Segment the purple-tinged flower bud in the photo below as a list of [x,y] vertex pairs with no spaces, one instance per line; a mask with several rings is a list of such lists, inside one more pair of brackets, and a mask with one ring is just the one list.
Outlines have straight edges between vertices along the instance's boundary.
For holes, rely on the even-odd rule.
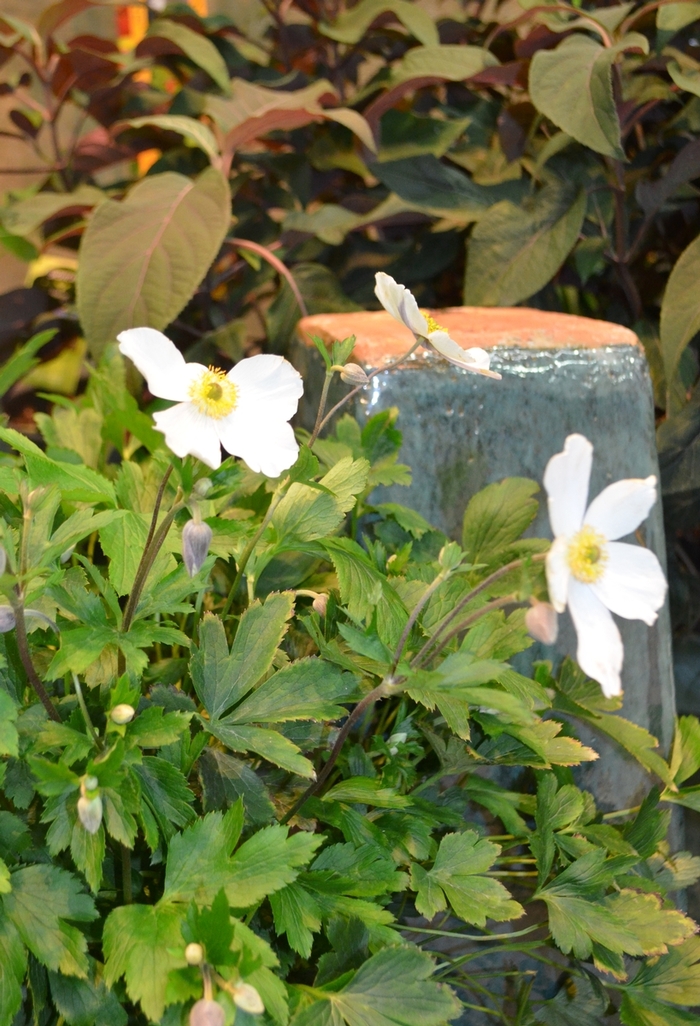
[[262,1014],[265,1010],[262,1000],[256,988],[249,984],[245,983],[239,983],[232,988],[233,1000],[237,1007],[249,1014],[257,1015]]
[[189,966],[194,966],[201,965],[204,959],[204,952],[201,944],[192,942],[188,944],[185,949],[185,958]]
[[182,545],[183,559],[190,577],[194,577],[201,568],[207,556],[212,537],[212,530],[206,523],[202,522],[197,523],[191,519],[184,527],[182,533]]
[[4,605],[0,607],[0,633],[6,633],[14,629],[16,623],[14,611],[10,605]]
[[189,1018],[189,1026],[224,1026],[226,1016],[223,1007],[214,1000],[203,998],[196,1002],[192,1007]]
[[326,614],[328,600],[328,596],[325,594],[318,594],[313,601],[312,606],[313,610],[320,616],[324,617]]
[[367,384],[369,380],[368,376],[362,367],[354,363],[349,363],[344,366],[341,372],[340,376],[343,381],[358,386]]
[[112,709],[110,713],[110,717],[113,722],[118,725],[128,724],[135,717],[135,710],[133,706],[122,702]]
[[558,619],[556,611],[550,603],[534,601],[531,608],[527,610],[525,617],[525,624],[528,631],[535,640],[547,645],[555,644],[558,633]]

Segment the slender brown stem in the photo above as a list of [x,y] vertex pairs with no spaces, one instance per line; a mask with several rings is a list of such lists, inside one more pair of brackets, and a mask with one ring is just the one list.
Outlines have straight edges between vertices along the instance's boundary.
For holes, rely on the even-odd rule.
[[411,667],[420,669],[453,639],[488,613],[514,603],[518,601],[518,595],[514,593],[491,601],[467,617],[456,627],[445,636],[438,640],[434,646],[425,646],[421,651],[425,653],[419,662],[417,656]]
[[430,598],[441,584],[447,579],[447,573],[442,571],[428,587],[423,594],[412,611],[410,615],[399,640],[392,664],[392,668],[391,673],[394,673],[399,662],[411,630],[418,618],[418,617]]
[[36,671],[32,662],[27,635],[23,603],[18,594],[12,603],[16,622],[16,637],[19,655],[28,678],[34,690],[45,709],[50,719],[58,723],[62,722],[58,712]]
[[327,371],[325,375],[323,387],[313,432],[309,441],[309,447],[314,443],[317,438],[323,422],[323,418],[326,406],[330,386],[333,376],[333,371]]
[[144,553],[150,544],[156,529],[160,509],[166,486],[173,470],[172,462],[168,467],[162,479],[156,496],[153,513],[147,537],[144,548]]
[[150,545],[145,548],[123,616],[122,621],[121,632],[126,633],[131,625],[138,603],[149,573],[166,537],[175,516],[185,504],[181,502],[177,502],[165,516],[160,526],[151,541]]
[[375,369],[367,375],[367,381],[355,387],[338,402],[331,409],[324,417],[321,422],[316,425],[308,443],[309,447],[312,447],[321,431],[332,418],[346,403],[363,389],[369,381],[379,374],[391,370],[405,361],[422,343],[421,339],[417,339],[411,348],[401,356],[395,360],[381,367]]
[[412,661],[412,665],[419,665],[427,651],[435,645],[443,631],[453,623],[463,609],[477,596],[486,589],[513,570],[524,566],[529,562],[543,562],[546,558],[547,553],[539,553],[530,556],[512,561],[495,571],[476,586],[460,600],[451,612],[441,623]]
[[286,824],[306,802],[311,797],[321,788],[329,776],[338,758],[349,733],[370,706],[381,697],[385,697],[397,682],[390,679],[384,680],[365,696],[361,700],[350,713],[342,727],[327,761],[316,780],[311,783],[300,797],[282,818],[281,823]]

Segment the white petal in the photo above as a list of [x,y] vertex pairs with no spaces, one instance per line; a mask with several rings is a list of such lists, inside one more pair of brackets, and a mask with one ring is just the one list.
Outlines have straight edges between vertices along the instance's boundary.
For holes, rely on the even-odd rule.
[[228,377],[238,386],[237,411],[259,415],[261,420],[269,416],[276,420],[287,421],[296,413],[299,399],[303,393],[303,381],[300,375],[290,363],[281,356],[270,354],[261,354],[241,361],[228,373]]
[[581,528],[586,507],[592,461],[593,446],[585,437],[579,434],[574,434],[567,437],[563,451],[549,459],[544,476],[544,485],[548,495],[548,506],[551,528],[555,538],[561,535],[571,536]]
[[190,383],[207,369],[203,365],[194,363],[187,364],[178,349],[166,336],[152,328],[140,327],[123,331],[117,336],[120,351],[133,362],[146,381],[150,392],[156,397],[176,401],[188,400]]
[[563,612],[567,601],[570,570],[567,560],[568,539],[564,537],[559,537],[554,542],[546,557],[546,574],[550,599],[555,610],[559,613]]
[[401,322],[406,326],[416,335],[427,338],[428,326],[426,319],[420,310],[413,294],[404,286],[398,283],[389,275],[384,272],[378,272],[375,276],[375,294],[386,310],[397,320]]
[[609,611],[595,595],[590,586],[571,578],[569,588],[569,609],[578,637],[577,660],[582,670],[590,677],[599,682],[606,697],[622,694],[620,675],[623,661],[623,648],[620,633]]
[[441,356],[451,363],[465,370],[500,380],[501,375],[489,369],[490,357],[486,351],[477,347],[465,350],[444,331],[433,331],[428,337],[428,344]]
[[217,422],[217,429],[221,443],[226,451],[243,459],[251,470],[262,473],[274,479],[294,464],[298,455],[298,447],[291,425],[280,418],[258,417],[244,414],[237,410],[228,417]]
[[608,558],[602,578],[591,587],[600,600],[613,612],[627,619],[640,619],[650,626],[657,620],[657,611],[664,603],[667,586],[663,572],[656,555],[647,548],[613,541],[607,547]]
[[181,403],[169,409],[155,413],[153,417],[157,429],[165,435],[166,444],[177,456],[193,455],[213,469],[219,468],[221,461],[221,453],[219,439],[215,426],[217,422],[212,418],[201,413],[190,403]]
[[651,476],[645,479],[627,479],[618,481],[605,488],[591,503],[584,517],[584,522],[600,531],[607,539],[614,540],[631,534],[647,516],[657,497],[656,476]]

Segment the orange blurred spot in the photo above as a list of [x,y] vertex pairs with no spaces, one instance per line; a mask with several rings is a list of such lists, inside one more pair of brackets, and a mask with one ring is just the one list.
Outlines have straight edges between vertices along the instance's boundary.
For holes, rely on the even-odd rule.
[[152,148],[139,153],[136,157],[139,176],[144,176],[162,155],[162,151],[156,148]]

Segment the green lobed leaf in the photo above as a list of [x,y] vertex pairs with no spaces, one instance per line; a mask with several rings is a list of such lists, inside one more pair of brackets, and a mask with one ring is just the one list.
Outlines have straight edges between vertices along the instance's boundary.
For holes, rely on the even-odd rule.
[[301,755],[300,748],[277,731],[251,726],[241,725],[231,722],[231,717],[206,725],[207,729],[230,749],[237,752],[253,752],[275,765],[307,778],[315,777],[314,765]]
[[277,672],[261,685],[232,712],[224,723],[280,722],[303,719],[334,720],[346,715],[346,711],[340,703],[353,693],[356,687],[356,678],[316,657],[308,657],[295,661]]
[[54,865],[32,865],[18,870],[11,875],[12,891],[2,896],[3,911],[13,923],[25,944],[38,960],[48,968],[72,976],[85,977],[87,973],[86,938],[76,927],[69,925],[67,921],[88,922],[98,917],[92,898],[83,893],[81,882],[74,876]]
[[63,499],[67,501],[95,503],[104,503],[111,506],[116,505],[114,488],[110,481],[89,468],[72,464],[58,462],[49,458],[27,437],[14,429],[0,428],[0,439],[24,456],[31,487],[50,486],[55,485],[60,488]]
[[205,748],[199,759],[198,768],[203,791],[204,805],[207,811],[224,807],[242,798],[247,816],[254,824],[267,823],[273,818],[274,808],[266,787],[262,780],[247,763],[214,748]]
[[52,998],[59,1012],[70,1026],[126,1026],[129,1018],[120,1003],[115,992],[107,989],[103,981],[94,982],[90,979],[82,980],[56,973],[49,973],[49,979]]
[[539,504],[532,496],[539,491],[539,485],[530,479],[514,477],[489,485],[480,491],[469,501],[464,515],[462,531],[462,545],[471,564],[486,563],[503,548],[517,540],[537,515]]
[[200,628],[199,648],[193,647],[191,674],[197,694],[212,718],[217,719],[232,705],[246,695],[269,669],[276,651],[287,629],[293,608],[293,592],[268,595],[264,604],[256,600],[242,615],[230,654],[222,622],[211,614],[204,614]]
[[446,897],[456,916],[483,929],[487,919],[502,921],[518,918],[524,914],[522,906],[512,899],[506,888],[497,880],[484,875],[492,866],[501,849],[494,843],[481,839],[475,831],[469,830],[462,833],[447,834],[442,840],[432,868],[427,871],[416,864],[412,868],[412,884],[417,893],[416,909],[429,920],[446,908]]
[[83,238],[76,286],[79,317],[92,351],[99,354],[124,329],[145,324],[161,330],[173,320],[188,301],[216,255],[228,229],[230,218],[230,196],[228,184],[220,171],[209,167],[195,181],[173,172],[149,176],[136,183],[123,201],[107,200],[94,211]]
[[0,913],[0,1026],[10,1026],[22,1002],[22,986],[27,968],[27,952],[18,932],[14,925],[4,913]]
[[165,1008],[167,979],[171,970],[185,966],[184,945],[181,930],[184,911],[161,900],[155,905],[125,905],[112,910],[104,925],[103,944],[105,955],[105,982],[110,988],[123,975],[127,992],[133,1002],[139,1002],[146,1016],[153,1021],[160,1021]]

